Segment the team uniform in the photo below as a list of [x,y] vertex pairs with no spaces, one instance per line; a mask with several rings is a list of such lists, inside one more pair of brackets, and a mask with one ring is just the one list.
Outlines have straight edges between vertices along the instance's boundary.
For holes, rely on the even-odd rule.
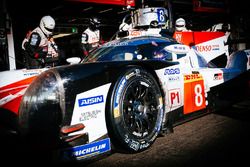
[[[54,66],[55,64],[58,60],[58,47],[50,36],[52,35],[52,31],[54,28],[55,24],[54,19],[49,16],[46,16],[41,19],[40,26],[36,28],[32,31],[28,32],[25,39],[23,40],[22,44],[22,48],[24,52],[25,65],[27,69],[42,68],[46,66]],[[45,24],[48,23],[48,25]]]
[[97,18],[91,18],[90,20],[90,24],[89,26],[82,34],[81,42],[82,46],[83,54],[84,56],[88,56],[89,52],[95,48],[99,46],[100,46],[101,40],[99,27],[100,22],[99,21]]

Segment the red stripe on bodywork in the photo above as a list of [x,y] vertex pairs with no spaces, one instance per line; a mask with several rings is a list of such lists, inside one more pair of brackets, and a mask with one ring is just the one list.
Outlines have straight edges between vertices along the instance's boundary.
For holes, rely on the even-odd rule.
[[173,36],[177,41],[186,45],[191,46],[206,42],[213,40],[217,38],[225,36],[225,33],[223,32],[198,32],[192,31],[194,32],[175,32]]
[[1,92],[7,89],[18,87],[25,85],[29,85],[37,76],[33,76],[16,82],[10,84],[2,87],[0,88],[0,92]]
[[14,87],[11,89],[7,89],[5,92],[5,90],[1,92],[0,93],[0,99],[1,99],[11,94],[12,95],[13,95],[28,87],[30,85],[25,85],[21,87]]
[[66,1],[70,1],[74,2],[72,1],[87,3],[91,3],[104,4],[119,5],[125,6],[129,5],[131,6],[135,6],[135,1],[133,0],[68,0]]
[[199,44],[205,42],[221,37],[222,37],[226,34],[222,32],[195,32],[194,35],[195,44]]
[[18,112],[20,104],[22,97],[23,96],[20,96],[7,103],[0,108],[2,108],[6,109],[16,114],[17,116],[18,114]]
[[[0,99],[1,99],[9,95],[14,95],[20,91],[28,87],[30,84],[37,76],[33,76],[28,78],[9,84],[0,88]],[[16,114],[18,114],[18,111],[22,97],[23,96],[19,96],[15,98],[8,102],[2,106],[0,107],[15,113]]]

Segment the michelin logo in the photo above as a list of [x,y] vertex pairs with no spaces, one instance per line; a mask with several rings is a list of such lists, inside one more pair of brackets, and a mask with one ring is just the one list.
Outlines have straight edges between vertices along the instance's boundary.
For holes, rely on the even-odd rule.
[[89,155],[94,155],[103,153],[109,151],[111,149],[110,144],[110,140],[111,139],[107,138],[106,139],[98,141],[98,142],[88,144],[76,147],[70,149],[69,151],[72,151],[71,154],[73,157],[85,157]]
[[97,96],[91,97],[79,99],[78,100],[79,107],[88,106],[88,105],[92,105],[104,102],[104,100],[103,95],[101,95]]

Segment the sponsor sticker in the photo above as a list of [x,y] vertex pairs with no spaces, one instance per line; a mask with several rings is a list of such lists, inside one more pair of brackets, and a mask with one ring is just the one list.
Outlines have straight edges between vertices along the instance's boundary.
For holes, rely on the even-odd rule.
[[116,118],[120,116],[119,109],[117,106],[114,110],[114,118]]
[[72,159],[73,158],[82,159],[86,158],[90,156],[93,156],[104,153],[110,150],[111,149],[110,140],[111,139],[107,138],[103,140],[102,140],[92,143],[75,147],[65,149],[63,152],[64,157],[62,158],[67,158],[64,156],[66,156]]
[[182,33],[176,33],[175,35],[175,39],[179,42],[181,43],[182,39]]
[[95,96],[86,98],[78,99],[78,101],[79,107],[88,106],[88,105],[92,105],[96,104],[101,103],[105,100],[103,100],[103,95],[98,95],[100,96]]
[[174,48],[175,50],[180,51],[185,51],[186,49],[186,47],[179,45],[175,45]]
[[132,36],[136,37],[137,36],[141,36],[141,32],[136,30],[132,30],[134,31],[131,31],[129,35]]
[[215,51],[220,49],[220,46],[218,45],[212,45],[212,50],[214,50]]
[[222,80],[223,78],[223,73],[217,73],[219,74],[214,74],[214,78],[212,79],[217,80]]
[[23,70],[22,71],[24,76],[31,76],[38,75],[42,72],[44,71],[40,69],[28,69],[30,70],[25,69]]
[[181,104],[180,89],[172,89],[174,90],[169,90],[169,103],[171,107],[174,107],[182,105]]
[[186,83],[187,82],[191,82],[198,81],[203,79],[201,74],[190,74],[188,75],[184,75],[184,82]]
[[164,9],[160,8],[161,9],[157,9],[157,11],[158,23],[162,23],[162,24],[166,22],[166,19],[164,15],[165,15]]
[[129,45],[128,42],[113,42],[109,43],[103,45],[107,47],[114,46],[125,46]]
[[170,82],[175,81],[179,81],[180,79],[180,77],[178,76],[169,76],[168,81]]
[[80,131],[77,131],[70,134],[71,135],[75,135],[83,133],[87,133],[89,138],[89,142],[93,142],[100,138],[101,137],[107,134],[106,122],[105,117],[105,110],[106,104],[107,94],[109,90],[111,83],[106,84],[89,90],[81,93],[77,94],[71,119],[70,125],[73,125],[81,123],[85,125],[85,128]]
[[197,51],[202,52],[216,51],[220,49],[219,45],[199,45],[197,46],[196,47]]
[[180,74],[180,69],[178,68],[175,68],[171,69],[166,69],[164,73],[164,75],[169,75]]
[[87,111],[80,114],[80,115],[79,121],[89,121],[87,120],[98,118],[98,114],[102,113],[101,112],[101,110],[95,110],[91,111]]
[[205,90],[203,78],[201,74],[191,74],[189,75],[184,75],[184,108],[183,110],[184,114],[188,114],[205,108],[206,106]]

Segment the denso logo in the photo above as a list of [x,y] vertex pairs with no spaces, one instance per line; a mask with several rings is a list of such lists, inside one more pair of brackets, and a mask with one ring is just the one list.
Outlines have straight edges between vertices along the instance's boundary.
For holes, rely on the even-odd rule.
[[96,96],[87,98],[79,99],[78,100],[79,107],[80,107],[96,104],[104,102],[103,101],[103,95],[99,95],[101,96]]
[[164,73],[164,75],[169,75],[180,74],[180,69],[179,68],[176,68],[172,69],[166,69]]
[[202,45],[200,46],[196,46],[197,51],[201,52],[205,52],[210,51],[212,50],[212,46],[210,45]]

